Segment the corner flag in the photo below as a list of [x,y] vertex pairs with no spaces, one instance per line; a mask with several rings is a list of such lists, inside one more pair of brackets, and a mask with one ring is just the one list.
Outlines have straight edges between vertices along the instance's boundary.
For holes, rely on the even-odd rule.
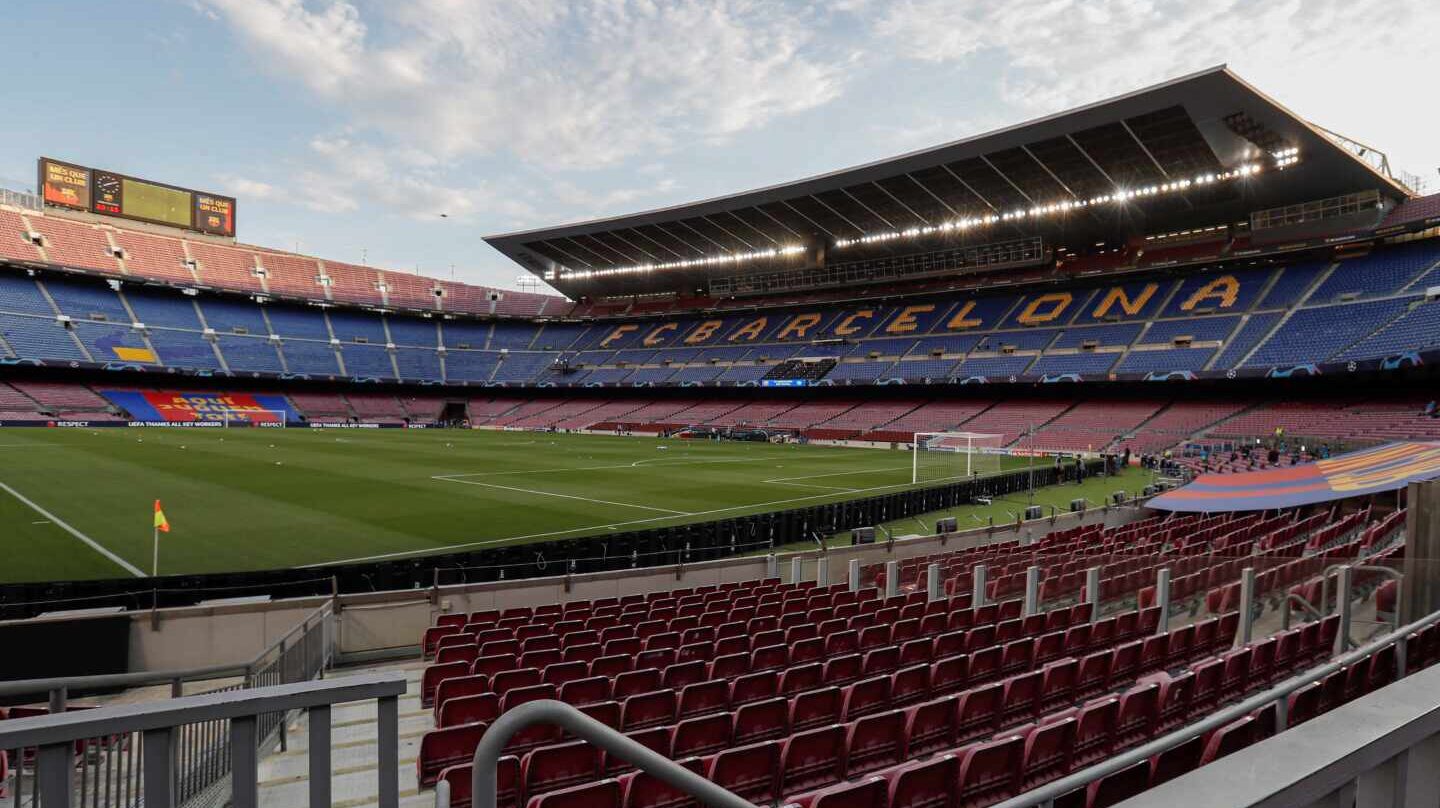
[[170,526],[162,508],[160,500],[156,499],[154,503],[153,530],[152,559],[152,577],[158,576],[158,558],[159,536],[161,532],[170,533]]

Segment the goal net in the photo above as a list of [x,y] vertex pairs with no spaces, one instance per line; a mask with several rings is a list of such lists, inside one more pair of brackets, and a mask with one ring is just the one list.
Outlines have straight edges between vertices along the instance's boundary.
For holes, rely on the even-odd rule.
[[983,476],[999,472],[1001,465],[1001,457],[1006,454],[1003,444],[1003,435],[965,432],[939,432],[935,433],[915,433],[912,445],[912,483],[938,482]]
[[240,428],[251,427],[274,428],[283,428],[287,427],[288,413],[284,410],[231,410],[223,413],[224,426],[228,428],[236,427]]

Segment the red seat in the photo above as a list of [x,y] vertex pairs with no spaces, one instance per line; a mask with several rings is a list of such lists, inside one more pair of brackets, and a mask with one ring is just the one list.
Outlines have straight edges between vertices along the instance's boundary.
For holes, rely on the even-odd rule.
[[1226,653],[1222,658],[1224,663],[1220,689],[1220,697],[1222,701],[1229,701],[1239,697],[1245,692],[1248,686],[1250,656],[1251,652],[1249,648],[1241,648]]
[[[524,652],[520,655],[517,665],[522,668],[532,668],[540,671],[549,666],[562,663],[564,659],[563,655],[559,650],[550,649]],[[572,662],[574,664],[589,667],[587,662]]]
[[931,674],[930,678],[932,695],[940,695],[956,693],[965,688],[968,682],[968,668],[969,656],[962,654],[958,654],[939,659],[931,665]]
[[745,704],[766,699],[772,698],[778,693],[778,677],[774,671],[764,671],[744,675],[737,678],[731,683],[729,698],[731,707],[735,708]]
[[708,758],[705,776],[718,785],[755,804],[768,805],[779,798],[779,765],[781,744],[777,741],[767,741],[725,750]]
[[488,726],[484,723],[474,723],[433,730],[422,735],[417,758],[417,776],[421,787],[433,786],[441,771],[447,767],[471,762],[475,749]]
[[431,665],[425,668],[422,677],[421,688],[422,706],[428,708],[434,706],[434,697],[440,682],[450,678],[456,678],[471,675],[471,665],[462,661],[450,662],[450,663]]
[[1205,744],[1205,736],[1197,736],[1151,757],[1149,761],[1150,769],[1150,786],[1154,787],[1194,770],[1199,767]]
[[719,713],[682,720],[672,729],[670,757],[686,757],[696,755],[704,755],[723,750],[731,744],[732,730],[732,716],[728,713]]
[[491,688],[493,692],[502,697],[511,690],[534,686],[542,684],[542,676],[539,670],[527,668],[504,671],[491,676]]
[[846,654],[839,656],[831,657],[825,661],[823,670],[824,682],[828,685],[844,685],[861,678],[862,670],[862,658],[857,654]]
[[911,758],[934,751],[955,746],[957,734],[956,727],[959,698],[953,695],[912,706],[906,709],[906,757]]
[[1101,693],[1106,689],[1110,680],[1111,664],[1113,660],[1113,651],[1097,651],[1080,659],[1075,688],[1075,695],[1079,698],[1084,698]]
[[489,692],[489,681],[486,675],[465,675],[447,678],[440,681],[433,695],[433,701],[435,705],[435,716],[438,723],[440,708],[448,699],[464,696],[471,696]]
[[629,696],[656,691],[662,688],[662,676],[659,670],[650,668],[634,670],[620,675],[616,677],[612,686],[612,696],[615,700],[623,702]]
[[748,673],[750,669],[750,656],[748,652],[719,655],[710,662],[709,673],[709,679],[732,679]]
[[904,707],[927,699],[930,694],[930,666],[922,664],[903,669],[892,674],[890,689],[891,706],[895,708]]
[[[654,752],[667,757],[671,757],[671,744],[672,730],[662,727],[655,727],[650,729],[626,733],[627,737]],[[622,772],[633,770],[635,767],[616,756],[607,753],[602,756],[602,773],[607,776],[614,776]]]
[[1003,683],[993,683],[969,689],[960,694],[957,705],[957,717],[956,722],[957,742],[963,743],[993,732],[998,728],[1003,701]]
[[1000,668],[1004,650],[998,646],[988,646],[972,652],[969,656],[969,683],[974,684],[989,682],[1000,678]]
[[889,705],[891,680],[889,676],[878,676],[862,680],[844,688],[843,695],[842,720],[850,721],[888,709]]
[[1025,739],[1017,734],[1000,739],[970,746],[961,753],[959,773],[955,796],[955,808],[979,808],[1010,798],[1016,794],[1020,780],[1021,764]]
[[1037,716],[1040,702],[1042,678],[1042,672],[1036,671],[1011,677],[1003,682],[1002,705],[1000,723],[1002,727],[1015,725],[1033,719]]
[[1117,772],[1105,776],[1090,784],[1087,790],[1087,808],[1109,808],[1142,793],[1149,785],[1150,765],[1148,761],[1141,761]]
[[[499,757],[496,768],[496,808],[519,808],[521,796],[520,781],[520,762],[518,757],[511,755]],[[473,804],[473,764],[466,763],[447,767],[440,774],[438,779],[447,782],[450,787],[450,808],[470,808]]]
[[550,791],[558,790],[585,783],[596,778],[600,769],[600,750],[583,740],[555,745],[539,747],[526,753],[521,760],[521,771],[525,794],[530,797]]
[[614,656],[603,656],[589,661],[589,671],[591,676],[604,676],[611,679],[634,668],[634,658],[626,655],[616,655]]
[[1152,737],[1158,711],[1160,689],[1158,684],[1150,683],[1137,686],[1125,692],[1120,697],[1118,714],[1113,733],[1113,743],[1118,750],[1142,743]]
[[515,654],[495,654],[478,656],[470,668],[470,674],[483,674],[492,677],[502,672],[517,669],[518,660]]
[[1076,716],[1077,724],[1073,753],[1072,766],[1078,769],[1110,756],[1113,746],[1113,728],[1118,717],[1119,707],[1119,700],[1112,697],[1106,697],[1082,706]]
[[572,681],[580,680],[589,677],[588,664],[581,662],[563,662],[544,666],[542,674],[542,681],[560,687]]
[[593,676],[566,682],[559,687],[559,700],[576,707],[611,700],[611,679],[603,676]]
[[1255,717],[1247,716],[1230,724],[1216,729],[1209,734],[1201,761],[1202,766],[1227,755],[1245,748],[1255,742]]
[[713,680],[688,685],[681,689],[677,713],[679,718],[687,718],[729,709],[729,684],[722,680]]
[[619,703],[614,701],[603,701],[577,707],[580,712],[612,729],[619,730],[621,712]]
[[819,687],[823,684],[823,666],[818,663],[811,663],[795,666],[781,672],[777,689],[780,694],[789,696],[807,690]]
[[844,758],[846,736],[844,727],[833,724],[793,734],[782,742],[780,756],[781,793],[788,794],[818,787],[841,780],[844,776]]
[[1032,789],[1065,775],[1070,771],[1077,721],[1074,717],[1068,717],[1049,723],[1043,723],[1030,729],[1026,734],[1022,757],[1021,790]]
[[790,802],[800,808],[887,808],[889,803],[887,779],[873,775],[853,783],[844,783],[828,787],[808,794],[793,798]]
[[1154,733],[1158,735],[1168,732],[1185,723],[1191,714],[1195,675],[1191,672],[1187,671],[1172,678],[1163,674],[1157,675],[1157,682],[1160,686],[1159,705]]
[[437,727],[449,727],[478,722],[491,722],[501,714],[501,700],[493,693],[486,692],[473,695],[448,698],[438,706]]
[[626,732],[672,723],[677,715],[678,699],[674,690],[665,689],[630,696],[622,700],[621,729]]
[[1073,657],[1054,661],[1046,665],[1042,671],[1040,711],[1045,712],[1067,705],[1074,701],[1079,664]]
[[526,808],[622,808],[622,793],[618,780],[607,779],[531,797],[526,804]]
[[738,745],[750,744],[784,737],[789,734],[789,700],[785,698],[774,698],[744,705],[734,712],[733,744]]
[[946,754],[929,761],[906,764],[891,771],[886,777],[888,789],[888,808],[949,808],[953,805],[955,786],[959,771],[959,761],[955,756]]
[[1320,712],[1320,706],[1321,687],[1319,683],[1311,683],[1301,687],[1289,695],[1287,701],[1287,726],[1294,726],[1316,717]]
[[679,662],[666,668],[662,673],[661,687],[679,690],[687,685],[708,680],[708,668],[707,663],[699,659],[687,662]]
[[905,714],[899,710],[867,716],[847,724],[846,747],[846,777],[850,778],[899,763],[903,759],[904,745]]
[[840,720],[842,705],[842,690],[833,686],[804,692],[797,695],[791,699],[790,712],[790,725],[793,733],[819,726],[835,723]]
[[[437,648],[436,657],[436,662],[440,664],[460,662],[471,663],[479,656],[479,646],[472,642],[452,645]],[[492,644],[487,642],[487,647]],[[518,644],[510,643],[516,645],[518,651]]]
[[[624,808],[697,808],[700,804],[695,798],[663,782],[651,775],[637,771],[625,775],[620,778]],[[700,758],[690,758],[678,761],[683,766],[698,774],[703,774],[704,764]]]

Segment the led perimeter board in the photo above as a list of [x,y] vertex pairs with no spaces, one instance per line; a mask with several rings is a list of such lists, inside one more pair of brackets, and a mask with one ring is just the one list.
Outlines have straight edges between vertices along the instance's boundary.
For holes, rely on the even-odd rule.
[[122,218],[182,228],[213,235],[233,237],[235,233],[236,200],[230,197],[139,179],[108,170],[91,168],[43,157],[38,160],[38,191],[46,204]]

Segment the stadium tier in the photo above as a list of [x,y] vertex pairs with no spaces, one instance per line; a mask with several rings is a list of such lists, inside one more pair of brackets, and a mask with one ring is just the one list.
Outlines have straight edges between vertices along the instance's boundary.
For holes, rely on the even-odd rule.
[[1440,242],[1433,240],[1386,246],[1326,263],[1210,270],[1197,275],[1002,294],[924,297],[903,304],[794,306],[746,314],[574,323],[485,322],[349,309],[304,307],[280,300],[259,303],[241,298],[185,293],[57,274],[38,276],[0,270],[0,351],[13,359],[63,363],[76,360],[105,366],[458,384],[600,386],[758,385],[799,372],[808,384],[851,385],[1001,381],[1014,377],[1095,379],[1284,369],[1343,361],[1381,361],[1440,347],[1440,305],[1431,300],[1427,278],[1440,264]]
[[[1315,594],[1326,562],[1358,556],[1380,563],[1396,557],[1404,512],[1378,516],[1365,512],[1154,518],[1110,529],[1099,525],[1054,532],[1028,546],[1006,543],[908,559],[899,565],[899,594],[887,600],[884,564],[864,567],[861,588],[778,582],[686,588],[660,593],[441,615],[419,643],[429,661],[418,684],[430,728],[420,741],[415,777],[421,789],[447,783],[452,806],[469,804],[472,755],[487,728],[508,711],[535,699],[557,699],[759,805],[985,806],[1029,791],[1190,724],[1331,658],[1341,620],[1333,616],[1236,644],[1238,584],[1228,584],[1241,565],[1262,567],[1255,591]],[[534,806],[614,789],[605,804],[628,808],[668,805],[652,777],[554,727],[538,726],[510,738],[501,761],[501,800]],[[1124,794],[1138,793],[1317,717],[1395,679],[1393,656],[1315,681],[1291,698],[1287,717],[1266,706],[1147,761],[1124,781]],[[1174,571],[1171,606],[1205,612],[1192,622],[1163,628],[1151,581],[1160,565]],[[1042,571],[1039,599],[1056,604],[1026,616],[1016,598],[1028,568]],[[1083,588],[1085,569],[1098,566],[1102,585],[1095,604],[1062,605],[1065,594]],[[1090,805],[1117,782],[1106,777],[1055,804]],[[972,602],[970,571],[982,563],[992,572],[982,606]],[[941,566],[945,595],[937,600],[923,589],[925,566]]]

